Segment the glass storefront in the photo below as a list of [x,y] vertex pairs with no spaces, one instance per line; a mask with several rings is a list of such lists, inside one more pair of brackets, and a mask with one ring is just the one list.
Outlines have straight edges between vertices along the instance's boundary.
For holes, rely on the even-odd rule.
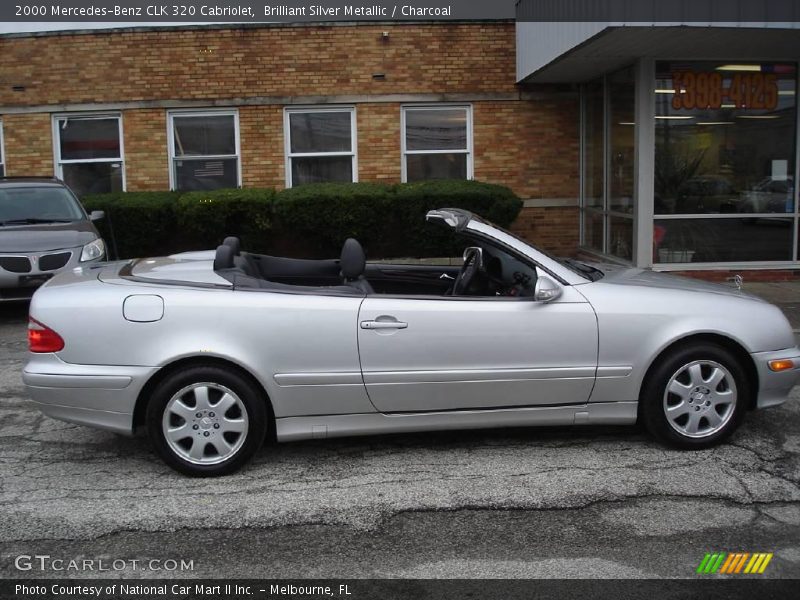
[[[635,259],[639,266],[703,264],[712,268],[729,264],[796,262],[800,222],[795,181],[797,166],[797,64],[786,62],[690,61],[657,61],[649,66],[656,79],[635,83],[633,67],[611,73],[582,87],[582,136],[581,241],[584,249],[626,261]],[[654,157],[645,151],[640,158],[653,169],[652,195],[635,201],[635,139],[655,139]],[[633,227],[638,200],[646,216],[653,209],[652,240],[637,240]],[[635,103],[636,84],[653,90],[655,107],[642,107],[642,119],[653,130],[641,130]],[[638,229],[640,237],[650,236],[648,226]]]
[[603,144],[605,123],[604,114],[604,88],[603,81],[589,83],[584,87],[582,116],[583,120],[582,167],[583,171],[582,184],[582,198],[583,246],[601,253],[605,251],[604,186],[605,179],[604,152]]
[[796,69],[795,64],[720,62],[656,62],[655,100],[654,263],[703,263],[793,261],[793,238],[795,209]]
[[582,158],[583,170],[582,203],[583,243],[584,247],[628,261],[633,258],[634,176],[634,111],[635,89],[633,69],[627,68],[585,85],[583,100],[583,129]]

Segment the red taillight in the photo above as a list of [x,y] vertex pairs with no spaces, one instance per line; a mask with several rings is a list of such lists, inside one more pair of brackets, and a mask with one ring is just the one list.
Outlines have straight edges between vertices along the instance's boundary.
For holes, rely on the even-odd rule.
[[57,333],[45,325],[30,317],[29,316],[28,335],[29,351],[36,353],[49,353],[61,351],[64,347],[64,341]]

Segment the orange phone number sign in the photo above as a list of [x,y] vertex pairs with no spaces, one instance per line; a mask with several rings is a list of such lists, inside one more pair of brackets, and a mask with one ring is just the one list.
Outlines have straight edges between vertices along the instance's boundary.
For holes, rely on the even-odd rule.
[[674,92],[672,106],[674,110],[690,109],[720,109],[724,103],[740,109],[759,109],[774,110],[778,104],[778,87],[776,74],[755,73],[737,73],[727,80],[718,72],[676,71],[672,73],[672,79]]

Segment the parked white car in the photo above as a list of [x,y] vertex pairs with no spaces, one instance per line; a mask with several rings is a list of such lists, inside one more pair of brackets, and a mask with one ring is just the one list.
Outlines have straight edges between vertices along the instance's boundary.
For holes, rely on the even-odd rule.
[[741,199],[739,205],[739,212],[746,213],[793,213],[793,194],[794,188],[792,178],[775,179],[768,177],[761,181],[750,190],[741,193]]

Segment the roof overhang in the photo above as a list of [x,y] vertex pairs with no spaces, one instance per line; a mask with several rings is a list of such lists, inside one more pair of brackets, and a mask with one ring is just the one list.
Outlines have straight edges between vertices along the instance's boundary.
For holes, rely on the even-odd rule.
[[518,81],[536,83],[576,83],[586,81],[631,64],[641,57],[678,60],[718,60],[791,61],[800,60],[800,23],[733,24],[639,23],[566,23],[517,22],[517,53]]

